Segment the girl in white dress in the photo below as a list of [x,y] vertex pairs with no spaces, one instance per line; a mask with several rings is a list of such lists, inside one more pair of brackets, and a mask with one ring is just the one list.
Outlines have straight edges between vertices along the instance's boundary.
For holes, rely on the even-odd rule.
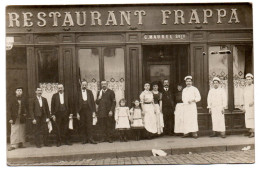
[[140,140],[140,137],[142,129],[144,129],[144,118],[143,120],[144,115],[143,115],[139,100],[137,99],[133,102],[134,104],[134,106],[130,109],[131,121],[131,128],[133,129],[135,137],[135,140],[138,141]]
[[140,99],[142,107],[144,114],[144,126],[146,130],[146,136],[149,140],[150,139],[157,133],[157,121],[154,107],[154,103],[153,94],[150,90],[150,85],[149,83],[145,83],[144,85],[144,89],[145,89],[140,95]]
[[120,141],[124,141],[127,142],[127,130],[131,129],[130,128],[130,112],[128,107],[124,105],[126,104],[126,103],[125,99],[121,99],[119,102],[119,107],[117,107],[115,113],[116,129],[119,130],[120,136]]

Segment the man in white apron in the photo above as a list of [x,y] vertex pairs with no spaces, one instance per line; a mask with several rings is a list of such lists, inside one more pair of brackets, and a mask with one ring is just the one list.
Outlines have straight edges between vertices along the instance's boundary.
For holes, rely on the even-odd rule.
[[195,139],[198,138],[198,133],[197,135],[198,127],[198,121],[197,108],[196,103],[200,101],[201,99],[200,93],[196,87],[192,86],[192,76],[186,76],[184,80],[185,80],[186,84],[186,88],[183,89],[182,96],[182,100],[184,104],[183,107],[183,111],[184,115],[183,120],[183,126],[184,138],[189,136],[189,133],[192,133],[192,135]]
[[221,88],[219,86],[220,80],[218,77],[214,77],[213,80],[213,84],[214,88],[210,89],[208,95],[207,101],[208,103],[209,113],[211,114],[212,120],[212,124],[213,134],[209,137],[218,137],[217,132],[220,132],[222,138],[224,138],[226,137],[225,132],[226,130],[225,125],[225,121],[224,110],[226,106],[227,101],[225,91]]
[[245,125],[249,130],[249,134],[248,134],[250,138],[254,137],[254,92],[253,75],[249,73],[245,75],[247,76],[246,77],[247,85],[244,90],[243,97],[243,102],[242,107],[245,112]]

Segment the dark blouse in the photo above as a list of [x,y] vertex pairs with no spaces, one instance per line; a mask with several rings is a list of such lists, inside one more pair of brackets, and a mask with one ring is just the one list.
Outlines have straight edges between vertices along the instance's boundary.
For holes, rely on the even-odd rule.
[[162,94],[161,93],[155,94],[153,92],[154,104],[159,104],[160,100],[162,100]]
[[175,93],[175,103],[182,103],[182,91],[177,91],[179,92]]

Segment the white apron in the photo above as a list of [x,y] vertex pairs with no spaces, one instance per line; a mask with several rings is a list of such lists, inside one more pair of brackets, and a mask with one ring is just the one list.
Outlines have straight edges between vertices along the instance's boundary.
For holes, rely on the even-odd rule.
[[[201,97],[199,92],[197,88],[193,86],[189,87],[187,87],[183,89],[182,96],[183,103],[184,105],[183,110],[184,114],[183,119],[184,117],[183,126],[183,133],[186,134],[192,132],[197,132],[198,130],[198,122],[197,107],[195,102],[198,102],[201,100]],[[194,100],[196,101],[191,103],[192,104],[187,103],[192,100]]]
[[164,123],[163,118],[163,114],[161,113],[159,104],[154,104],[155,111],[156,115],[157,125],[157,133],[159,134],[163,133]]
[[17,118],[15,124],[12,124],[11,127],[11,132],[10,141],[12,146],[15,147],[17,146],[14,146],[20,143],[24,143],[25,141],[25,124],[21,124],[20,122],[20,118]]
[[216,88],[213,88],[209,91],[207,100],[208,104],[208,108],[211,108],[212,114],[211,112],[212,122],[212,129],[213,131],[222,132],[226,131],[225,122],[225,117],[223,113],[222,115],[222,109],[226,107],[227,99],[226,100],[226,95],[224,90],[220,88],[214,89]]
[[[140,95],[140,100],[143,104],[144,120],[144,126],[147,131],[151,133],[157,133],[157,121],[156,117],[155,110],[153,102],[153,93],[149,91],[143,91]],[[144,104],[146,103],[151,103],[149,104]]]
[[249,105],[250,103],[254,102],[254,86],[253,84],[250,86],[246,86],[244,90],[244,95],[243,100],[244,98],[245,115],[245,122],[246,128],[248,128],[253,129],[254,127],[254,104],[251,108]]
[[184,121],[184,104],[182,103],[177,103],[174,114],[175,114],[175,119],[174,132],[177,133],[184,133],[183,127]]

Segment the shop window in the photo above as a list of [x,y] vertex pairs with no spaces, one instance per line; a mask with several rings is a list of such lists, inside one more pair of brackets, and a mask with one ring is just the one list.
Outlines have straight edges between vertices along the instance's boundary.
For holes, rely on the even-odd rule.
[[[228,100],[228,55],[225,51],[229,50],[227,46],[212,46],[210,47],[209,48],[209,84],[210,88],[213,88],[213,81],[212,81],[214,77],[219,77],[221,81],[220,83],[220,87],[224,89],[226,93]],[[228,103],[227,102],[226,108],[228,107]]]
[[38,68],[38,79],[40,83],[56,83],[59,81],[58,56],[58,50],[55,48],[46,48],[44,49],[39,49],[37,50]]
[[79,73],[80,75],[81,80],[86,80],[88,83],[88,89],[90,89],[93,93],[94,97],[96,98],[97,93],[99,85],[98,85],[100,80],[99,63],[99,58],[100,56],[98,48],[90,48],[88,49],[79,49],[78,54]]
[[246,86],[246,82],[245,75],[248,73],[253,73],[253,63],[252,50],[252,46],[235,45],[234,47],[233,45],[233,71],[234,91],[234,107],[236,108],[240,108],[242,101],[244,87]]
[[39,86],[42,90],[42,96],[46,98],[50,109],[51,105],[51,99],[53,94],[57,92],[58,88],[57,87],[59,80],[59,74],[58,55],[58,48],[54,47],[43,47],[41,48],[36,48],[36,52],[38,65],[38,70],[37,68],[38,74],[38,78]]
[[116,97],[117,106],[120,99],[124,98],[125,86],[125,80],[124,53],[124,49],[122,48],[107,47],[103,49],[104,63],[104,79],[108,81],[108,85],[110,89],[114,90]]

